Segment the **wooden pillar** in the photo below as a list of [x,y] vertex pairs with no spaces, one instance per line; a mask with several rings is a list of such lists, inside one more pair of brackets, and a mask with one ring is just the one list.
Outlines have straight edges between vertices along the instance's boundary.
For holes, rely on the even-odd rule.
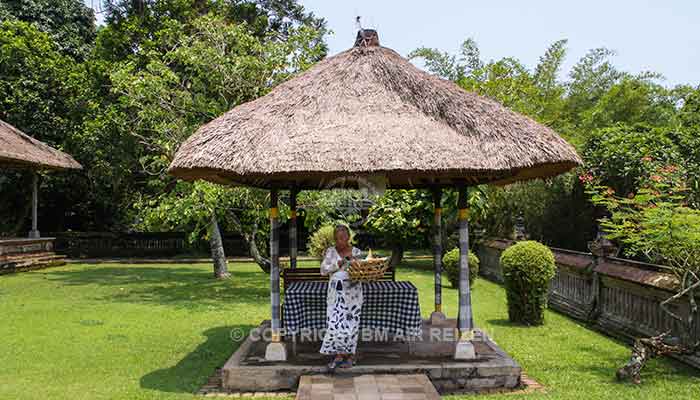
[[458,192],[459,251],[460,249],[459,268],[459,301],[458,324],[459,338],[455,352],[455,358],[460,359],[471,359],[475,358],[474,346],[471,342],[473,338],[473,321],[469,281],[468,255],[469,249],[468,216],[469,216],[468,209],[467,188],[464,186],[460,186]]
[[441,206],[442,192],[441,188],[437,188],[432,191],[434,209],[433,238],[434,284],[434,311],[431,315],[430,320],[433,325],[441,323],[445,320],[445,316],[442,310],[442,280],[441,276],[442,268],[442,235],[441,220],[442,210]]
[[38,172],[33,170],[32,183],[32,227],[29,233],[29,238],[40,238],[40,233],[38,230]]
[[270,273],[271,322],[271,341],[267,346],[265,356],[266,360],[275,361],[282,361],[286,360],[286,349],[282,340],[281,334],[280,303],[280,276],[279,253],[279,222],[278,199],[278,193],[277,189],[272,189],[270,193],[270,210],[269,208],[271,229],[270,238],[270,260],[271,264]]
[[292,189],[290,192],[290,204],[289,227],[289,245],[290,269],[296,269],[297,265],[298,246],[297,233],[297,198],[298,190]]

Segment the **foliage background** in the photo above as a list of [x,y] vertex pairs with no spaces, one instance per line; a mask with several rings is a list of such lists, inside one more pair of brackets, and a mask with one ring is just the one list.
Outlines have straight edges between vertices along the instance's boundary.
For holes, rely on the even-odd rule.
[[[207,236],[205,227],[213,213],[225,231],[246,234],[261,243],[267,233],[266,192],[247,189],[224,190],[213,185],[178,183],[164,172],[177,146],[199,126],[242,102],[252,100],[326,56],[326,23],[293,0],[249,0],[232,2],[215,0],[113,0],[105,3],[104,25],[96,26],[93,12],[80,1],[0,0],[0,117],[33,136],[70,153],[85,167],[84,171],[41,175],[41,231],[137,231],[178,230],[190,232],[193,240]],[[504,188],[482,187],[469,191],[474,239],[485,236],[511,236],[516,218],[522,216],[529,236],[549,245],[580,250],[598,233],[597,220],[608,212],[590,202],[580,177],[591,174],[622,196],[638,191],[643,157],[683,166],[686,171],[688,206],[696,210],[700,193],[700,89],[684,85],[667,87],[658,73],[630,74],[613,66],[614,51],[603,47],[590,50],[565,75],[560,72],[568,51],[566,38],[552,43],[532,68],[511,57],[483,60],[477,41],[467,37],[457,55],[430,48],[418,48],[407,56],[422,60],[428,70],[464,88],[489,97],[556,130],[577,147],[586,164],[578,170],[550,180],[517,184]],[[339,220],[350,222],[361,237],[369,233],[387,247],[429,247],[432,210],[430,194],[422,191],[389,191],[374,199],[371,211],[344,206],[358,200],[357,193],[331,192],[302,192],[298,199],[309,231]],[[22,171],[3,171],[0,175],[0,233],[21,236],[29,226],[29,175]],[[443,197],[445,250],[454,239],[456,195],[448,190]]]

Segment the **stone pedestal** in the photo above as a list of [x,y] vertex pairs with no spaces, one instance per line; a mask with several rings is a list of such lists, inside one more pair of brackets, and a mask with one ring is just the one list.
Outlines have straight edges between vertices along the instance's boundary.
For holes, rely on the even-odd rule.
[[459,340],[456,344],[454,356],[455,360],[472,360],[476,358],[476,354],[475,350],[474,345],[471,341],[465,340]]
[[446,318],[445,314],[439,311],[435,311],[431,313],[430,318],[430,325],[442,325],[446,322]]
[[281,342],[271,342],[266,346],[265,355],[265,361],[287,361],[287,351],[285,343]]

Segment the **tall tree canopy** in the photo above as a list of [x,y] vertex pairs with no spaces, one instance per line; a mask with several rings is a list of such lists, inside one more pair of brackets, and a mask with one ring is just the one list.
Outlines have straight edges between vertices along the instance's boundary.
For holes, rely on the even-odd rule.
[[[305,10],[297,0],[107,0],[102,7],[104,25],[96,29],[93,12],[79,0],[0,0],[0,117],[41,140],[72,153],[85,167],[84,171],[42,176],[42,191],[52,194],[43,198],[40,211],[45,231],[78,230],[182,230],[193,232],[193,240],[207,236],[214,217],[224,230],[242,232],[254,244],[266,234],[265,192],[177,182],[164,172],[177,146],[199,126],[235,106],[266,94],[271,88],[326,56],[326,21]],[[475,40],[466,39],[456,54],[419,47],[408,56],[421,60],[426,69],[467,89],[489,97],[556,130],[577,146],[588,162],[584,170],[604,175],[600,178],[621,192],[636,191],[641,157],[666,158],[685,167],[688,177],[700,176],[700,89],[687,86],[667,87],[657,73],[630,74],[615,67],[612,49],[593,48],[568,71],[561,71],[567,52],[567,40],[559,40],[548,46],[535,66],[527,66],[513,57],[485,61]],[[546,182],[527,183],[504,189],[485,188],[470,192],[481,212],[473,213],[475,222],[494,235],[508,234],[517,215],[523,215],[531,235],[550,244],[581,249],[595,230],[595,214],[575,173]],[[390,243],[425,244],[431,207],[398,207],[399,202],[427,202],[427,193],[389,191],[379,199],[365,227]],[[27,175],[7,171],[0,178],[4,199],[0,207],[0,233],[26,230]],[[301,193],[299,203],[307,206],[307,221],[311,229],[342,217],[335,208],[353,199],[352,194],[328,193]],[[690,179],[690,205],[699,204],[700,182]]]
[[[645,156],[665,157],[671,161],[684,163],[691,169],[694,165],[696,135],[688,134],[689,128],[677,129],[684,124],[697,126],[697,95],[686,86],[668,88],[659,83],[664,78],[654,73],[631,74],[617,69],[611,60],[615,52],[604,47],[591,50],[575,64],[567,74],[562,74],[561,68],[566,56],[566,40],[559,40],[550,45],[534,68],[529,69],[516,59],[508,58],[486,61],[481,59],[479,49],[473,38],[463,41],[457,56],[436,49],[420,48],[411,53],[409,57],[422,59],[429,72],[454,81],[462,87],[490,97],[553,128],[578,147],[585,157],[586,165],[583,169],[603,174],[602,179],[622,192],[635,191],[641,171],[640,159]],[[517,215],[523,215],[529,232],[536,238],[554,245],[582,250],[595,232],[596,211],[590,205],[583,186],[571,173],[543,183],[535,182],[514,185],[505,189],[489,188],[488,210],[482,222],[491,235],[509,235]],[[562,219],[571,222],[561,225]]]
[[96,29],[94,11],[79,0],[0,0],[0,20],[16,19],[22,21],[35,24],[40,30],[50,35],[53,41],[60,51],[79,60],[87,58],[93,46],[96,33]]
[[[123,230],[138,229],[154,207],[153,201],[173,193],[174,180],[162,173],[177,145],[200,125],[241,103],[262,95],[291,75],[306,68],[325,55],[325,21],[314,16],[293,0],[230,1],[214,0],[106,1],[104,9],[104,25],[95,34],[93,13],[89,10],[87,28],[92,27],[92,35],[66,34],[68,39],[84,38],[81,51],[59,33],[69,21],[83,21],[69,16],[87,8],[81,2],[65,0],[56,5],[45,5],[39,1],[2,2],[0,37],[2,72],[1,85],[6,96],[0,102],[0,117],[40,139],[71,152],[86,168],[78,174],[53,174],[44,178],[41,189],[52,193],[51,199],[42,199],[41,218],[45,230]],[[8,174],[0,182],[17,200],[26,197],[20,182],[27,176]],[[0,231],[26,229],[18,223],[27,220],[8,207]],[[177,228],[194,229],[193,225],[182,223]],[[54,208],[45,202],[57,203]]]

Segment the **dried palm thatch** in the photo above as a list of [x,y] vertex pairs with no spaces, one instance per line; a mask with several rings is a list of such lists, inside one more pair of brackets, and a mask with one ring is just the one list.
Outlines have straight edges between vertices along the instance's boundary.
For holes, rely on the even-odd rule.
[[82,166],[78,163],[69,155],[51,147],[44,143],[25,134],[13,126],[1,120],[0,121],[0,167],[43,169],[82,169]]
[[221,183],[273,187],[324,188],[347,183],[347,177],[385,177],[387,187],[424,187],[463,184],[502,183],[555,176],[572,168],[581,162],[573,147],[551,130],[527,117],[509,110],[496,101],[465,91],[453,83],[423,72],[392,50],[378,45],[375,31],[365,32],[372,34],[372,40],[358,40],[355,47],[320,62],[309,70],[278,86],[267,95],[236,107],[203,126],[181,145],[169,170],[173,175],[187,180],[202,179]]

